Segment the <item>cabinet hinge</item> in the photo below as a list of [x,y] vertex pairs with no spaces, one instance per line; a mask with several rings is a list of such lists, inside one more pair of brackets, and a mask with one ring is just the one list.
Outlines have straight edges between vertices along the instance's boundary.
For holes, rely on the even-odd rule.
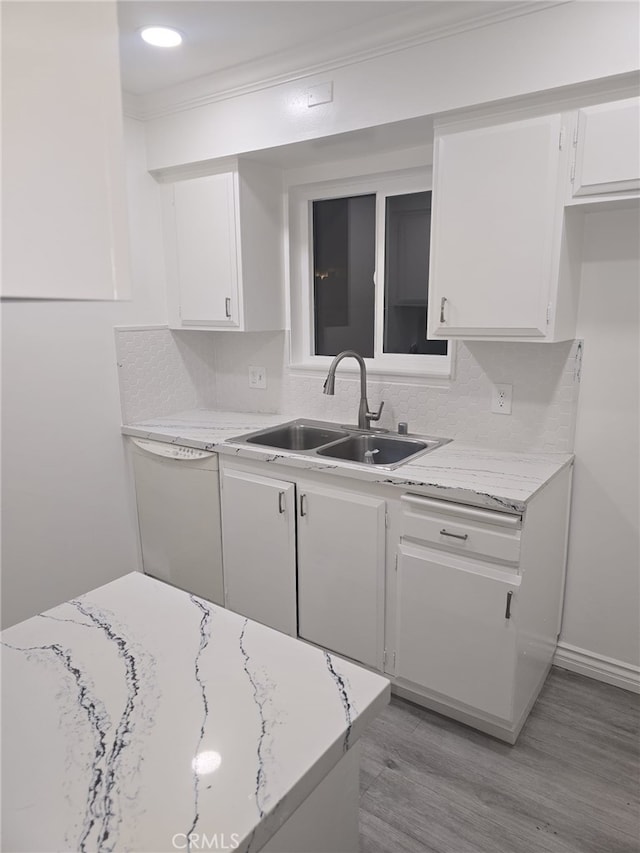
[[578,123],[576,123],[574,128],[573,139],[573,143],[574,147],[576,147],[578,142],[579,130]]
[[551,315],[551,309],[552,307],[550,302],[547,306],[546,313],[546,321],[547,327],[550,323]]
[[575,178],[575,161],[574,161],[571,166],[570,177],[570,181],[573,185]]
[[385,512],[385,528],[389,529],[389,513],[387,512]]
[[395,672],[396,662],[396,653],[394,650],[393,657],[393,668]]
[[395,558],[394,569],[397,573],[398,567],[398,556],[396,555]]
[[383,653],[383,664],[386,668],[387,658],[387,650],[385,649]]
[[564,127],[560,129],[559,140],[559,150],[563,150],[564,144],[565,133],[565,129]]

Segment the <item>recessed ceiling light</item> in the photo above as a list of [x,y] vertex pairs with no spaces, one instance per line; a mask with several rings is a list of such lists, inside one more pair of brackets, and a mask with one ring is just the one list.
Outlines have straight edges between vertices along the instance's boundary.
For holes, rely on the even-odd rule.
[[148,27],[140,31],[140,35],[145,42],[154,46],[165,47],[173,47],[179,45],[182,41],[182,36],[178,31],[171,28],[163,27]]

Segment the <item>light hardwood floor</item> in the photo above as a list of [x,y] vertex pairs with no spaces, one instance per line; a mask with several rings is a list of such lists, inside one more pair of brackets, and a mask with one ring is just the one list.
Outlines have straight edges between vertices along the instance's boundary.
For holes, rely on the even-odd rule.
[[628,692],[554,667],[515,747],[508,745],[396,697],[363,736],[360,811],[361,853],[638,853],[640,849],[640,697]]

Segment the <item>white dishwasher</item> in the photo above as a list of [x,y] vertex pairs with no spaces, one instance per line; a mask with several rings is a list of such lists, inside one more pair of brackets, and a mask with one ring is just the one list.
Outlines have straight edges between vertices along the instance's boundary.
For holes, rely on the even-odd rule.
[[216,453],[147,439],[130,438],[143,566],[145,573],[218,604],[224,604],[218,459]]

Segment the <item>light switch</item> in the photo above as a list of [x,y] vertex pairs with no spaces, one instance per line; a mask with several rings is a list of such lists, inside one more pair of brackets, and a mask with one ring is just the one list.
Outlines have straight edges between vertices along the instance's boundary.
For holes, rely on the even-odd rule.
[[257,389],[266,389],[267,385],[266,368],[261,366],[249,366],[249,387]]

